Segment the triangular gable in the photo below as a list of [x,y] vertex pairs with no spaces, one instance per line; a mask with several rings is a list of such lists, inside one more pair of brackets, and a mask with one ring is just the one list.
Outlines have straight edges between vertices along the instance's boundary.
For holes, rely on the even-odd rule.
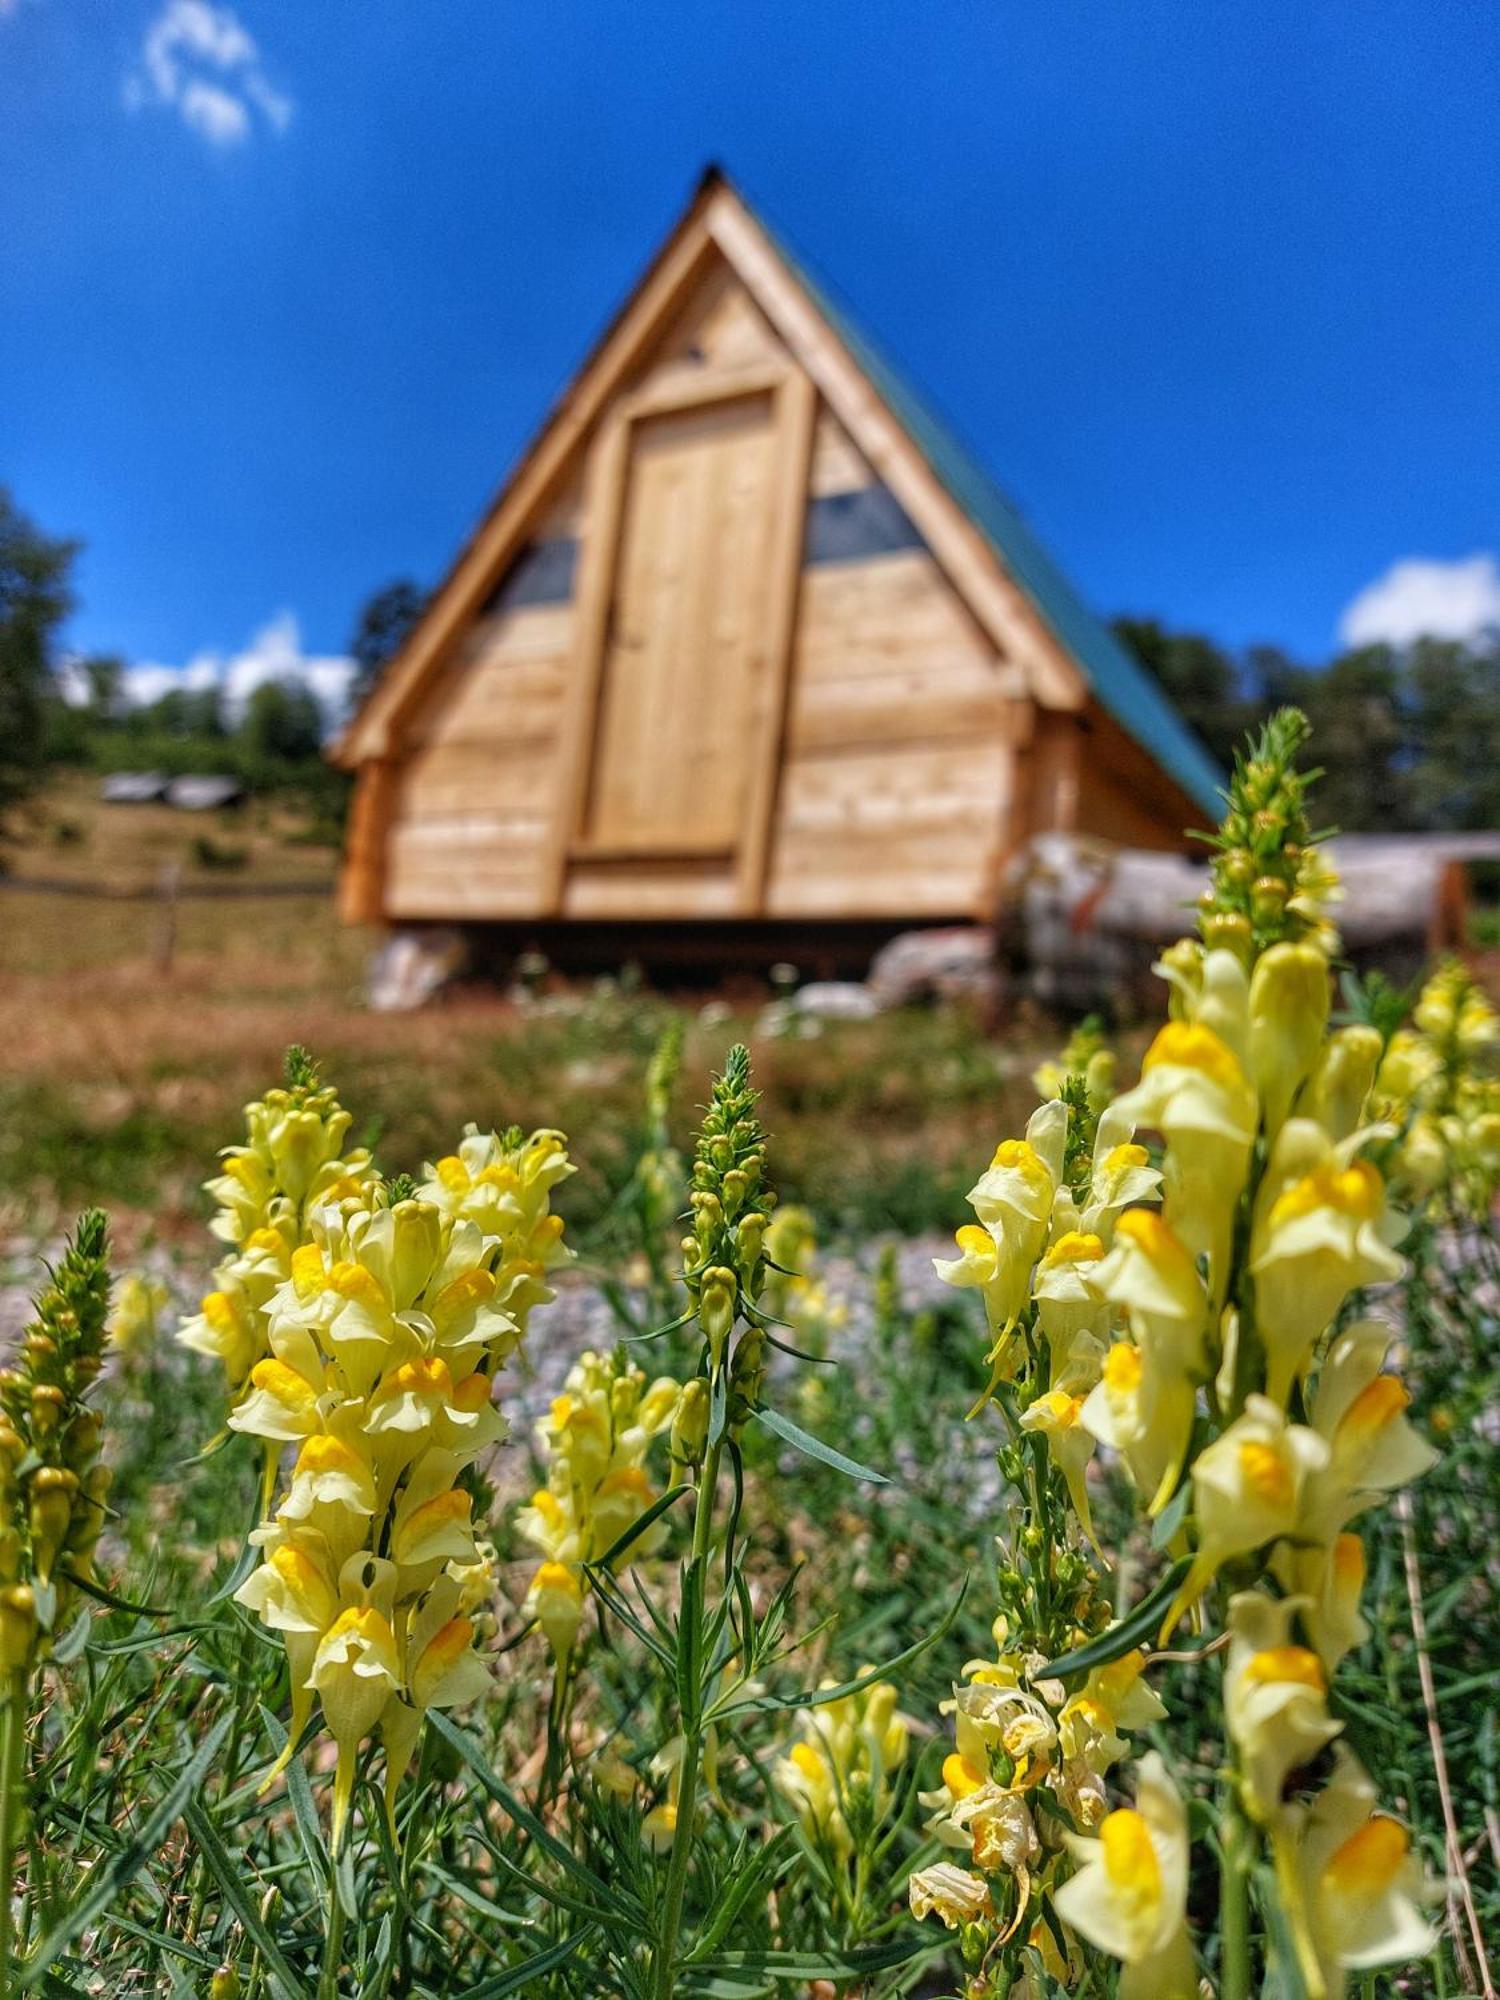
[[1167,700],[1079,600],[987,476],[926,411],[715,170],[710,172],[629,299],[553,410],[427,607],[425,614],[343,735],[333,754],[345,765],[390,754],[402,718],[442,660],[450,639],[504,579],[609,402],[673,320],[709,262],[722,258],[822,397],[1004,657],[1022,670],[1037,701],[1050,708],[1081,709],[1090,692],[1197,803],[1211,810],[1219,775]]

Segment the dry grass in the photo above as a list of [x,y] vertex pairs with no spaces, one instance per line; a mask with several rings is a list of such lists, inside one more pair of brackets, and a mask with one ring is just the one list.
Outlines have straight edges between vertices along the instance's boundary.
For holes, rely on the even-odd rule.
[[[107,805],[99,799],[99,778],[81,773],[63,773],[23,805],[3,855],[10,874],[23,879],[51,879],[125,887],[151,888],[167,864],[180,866],[184,882],[244,881],[327,882],[335,871],[337,855],[298,803],[273,797],[252,799],[241,807],[206,813],[185,813],[162,803]],[[203,842],[226,865],[216,868],[205,860]]]
[[[216,1149],[237,1135],[243,1104],[276,1078],[289,1042],[313,1048],[390,1168],[414,1167],[450,1147],[465,1121],[559,1125],[574,1135],[584,1168],[570,1190],[575,1225],[585,1231],[603,1220],[635,1157],[644,1069],[669,1003],[619,989],[558,995],[524,1010],[493,989],[464,988],[416,1016],[373,1015],[361,1004],[362,971],[373,937],[339,926],[329,899],[309,895],[183,899],[171,971],[156,967],[158,913],[152,904],[0,890],[0,1236],[92,1199],[110,1206],[127,1243],[145,1230],[197,1240],[203,1208],[198,1186]],[[756,1038],[754,1012],[693,1008],[679,1108],[685,1133],[709,1072],[736,1037],[752,1038],[783,1188],[817,1207],[827,1224],[914,1230],[951,1225],[977,1160],[1031,1108],[1026,1077],[1038,1051],[1035,1036],[998,1050],[959,1014],[912,1015],[834,1026],[810,1041]],[[154,809],[100,809],[116,880],[147,880],[162,834]],[[264,842],[245,874],[252,880],[281,870],[280,849]],[[49,873],[51,857],[34,846],[17,855],[18,874]]]

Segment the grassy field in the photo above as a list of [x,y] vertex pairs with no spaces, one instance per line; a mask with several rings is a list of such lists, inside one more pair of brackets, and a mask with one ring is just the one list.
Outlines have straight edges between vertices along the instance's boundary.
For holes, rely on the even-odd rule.
[[[464,1122],[551,1124],[589,1137],[567,1197],[570,1224],[587,1235],[605,1216],[638,1151],[644,1070],[673,1002],[611,982],[518,1002],[489,987],[463,988],[415,1016],[372,1015],[362,1004],[362,974],[374,937],[339,925],[330,898],[306,894],[189,896],[179,902],[171,970],[158,966],[160,911],[154,903],[0,888],[0,1233],[96,1199],[110,1205],[124,1241],[147,1226],[168,1235],[199,1228],[204,1163],[238,1132],[241,1105],[277,1077],[285,1046],[298,1041],[314,1050],[356,1114],[362,1137],[400,1171],[449,1150]],[[811,1203],[828,1229],[951,1230],[978,1156],[1030,1107],[1029,1073],[1054,1036],[1049,1027],[991,1043],[961,1011],[888,1016],[871,1023],[829,1024],[809,1039],[758,1035],[758,1004],[701,1004],[689,1008],[677,1127],[685,1134],[709,1072],[736,1038],[751,1040],[787,1196]],[[187,882],[243,886],[331,876],[334,855],[303,843],[295,817],[267,808],[206,831],[208,839],[245,849],[244,865],[220,875],[193,860],[202,825],[165,807],[100,808],[81,781],[66,782],[37,805],[28,839],[11,850],[15,878],[144,885],[175,860]],[[59,823],[76,830],[58,845]]]

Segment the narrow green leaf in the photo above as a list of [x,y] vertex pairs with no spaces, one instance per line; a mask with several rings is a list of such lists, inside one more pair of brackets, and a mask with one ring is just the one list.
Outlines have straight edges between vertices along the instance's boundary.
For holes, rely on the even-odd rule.
[[698,1968],[707,1973],[727,1973],[738,1971],[769,1974],[783,1980],[850,1979],[898,1966],[921,1955],[942,1949],[942,1944],[912,1927],[908,1934],[880,1944],[824,1953],[768,1950],[748,1950],[720,1954]]
[[692,1491],[691,1485],[683,1483],[674,1486],[659,1497],[645,1513],[619,1536],[602,1555],[584,1566],[591,1571],[599,1569],[611,1570],[616,1566],[621,1556],[671,1507],[684,1495]]
[[346,1841],[334,1865],[334,1880],[339,1901],[346,1917],[351,1921],[358,1921],[360,1914],[354,1871],[354,1843]]
[[760,1423],[774,1434],[804,1453],[855,1479],[879,1485],[891,1484],[888,1477],[848,1457],[830,1445],[808,1433],[776,1410],[762,1407],[754,1413]]
[[63,1566],[58,1573],[87,1595],[108,1608],[140,1616],[161,1619],[171,1615],[165,1608],[132,1601],[112,1592],[97,1581]]
[[306,2000],[306,1986],[292,1971],[261,1918],[257,1904],[248,1889],[248,1872],[243,1863],[228,1851],[203,1808],[195,1800],[189,1803],[183,1817],[217,1882],[224,1899],[259,1954],[270,1979],[286,2000]]
[[247,1543],[229,1574],[206,1601],[210,1607],[230,1599],[249,1575],[259,1559],[261,1552],[258,1546]]
[[529,1984],[563,1965],[596,1935],[595,1926],[587,1926],[547,1950],[513,1967],[505,1973],[469,1989],[455,2000],[505,2000],[505,1996],[524,1991]]
[[1171,1566],[1150,1593],[1137,1604],[1127,1617],[1112,1625],[1096,1639],[1038,1669],[1031,1679],[1068,1679],[1108,1664],[1145,1643],[1153,1637],[1161,1619],[1191,1567],[1190,1558],[1182,1558]]
[[477,1778],[484,1789],[557,1865],[600,1897],[600,1909],[618,1908],[619,1888],[611,1889],[576,1857],[510,1789],[491,1768],[477,1740],[440,1711],[431,1710],[427,1723],[456,1750]]
[[[903,1668],[941,1641],[955,1621],[967,1594],[968,1582],[965,1578],[945,1614],[934,1629],[883,1664],[850,1680],[827,1687],[801,1691],[790,1695],[763,1693],[744,1700],[728,1700],[707,1710],[706,1721],[726,1721],[738,1715],[821,1707],[892,1678]],[[808,1634],[797,1643],[804,1646],[815,1634]]]
[[784,1868],[792,1857],[790,1842],[792,1829],[789,1825],[777,1828],[756,1854],[750,1856],[747,1863],[743,1848],[736,1858],[737,1865],[727,1872],[728,1889],[717,1904],[708,1928],[684,1961],[686,1965],[698,1964],[710,1958],[750,1900],[768,1895],[772,1878]]
[[[287,1792],[303,1849],[320,1882],[327,1882],[328,1856],[306,1768],[300,1756],[294,1755],[284,1771]],[[279,1755],[286,1746],[288,1732],[275,1715],[261,1703],[260,1714],[274,1751]]]
[[228,1733],[232,1717],[225,1715],[219,1719],[192,1757],[112,1862],[95,1874],[89,1891],[40,1944],[23,1975],[24,1983],[33,1985],[65,1949],[107,1910],[161,1846],[165,1836],[197,1794]]

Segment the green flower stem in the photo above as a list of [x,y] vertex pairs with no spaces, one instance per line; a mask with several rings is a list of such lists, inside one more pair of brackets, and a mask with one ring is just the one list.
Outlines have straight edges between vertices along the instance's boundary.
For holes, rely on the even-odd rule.
[[328,1917],[323,1962],[317,1992],[317,2000],[338,2000],[338,1982],[342,1951],[345,1922],[345,1912],[339,1892],[335,1865],[330,1867],[328,1889]]
[[1250,2000],[1251,1986],[1248,1894],[1248,1878],[1251,1856],[1248,1831],[1240,1810],[1232,1800],[1227,1800],[1221,1827],[1221,2000]]
[[[695,1699],[695,1715],[683,1718],[684,1751],[681,1764],[676,1819],[668,1868],[665,1905],[654,1971],[653,1988],[655,2000],[673,2000],[677,1950],[695,1817],[703,1734],[699,1701]],[[693,1540],[690,1565],[705,1575],[711,1545],[713,1513],[723,1447],[722,1437],[709,1445],[696,1496]],[[703,1599],[696,1591],[689,1596],[698,1631],[693,1634],[693,1657],[698,1655],[702,1624]]]
[[25,1813],[25,1750],[29,1700],[29,1677],[25,1666],[11,1671],[5,1696],[3,1721],[0,1725],[0,2000],[10,2000],[16,1989],[18,1947],[14,1924],[15,1856],[22,1836]]

